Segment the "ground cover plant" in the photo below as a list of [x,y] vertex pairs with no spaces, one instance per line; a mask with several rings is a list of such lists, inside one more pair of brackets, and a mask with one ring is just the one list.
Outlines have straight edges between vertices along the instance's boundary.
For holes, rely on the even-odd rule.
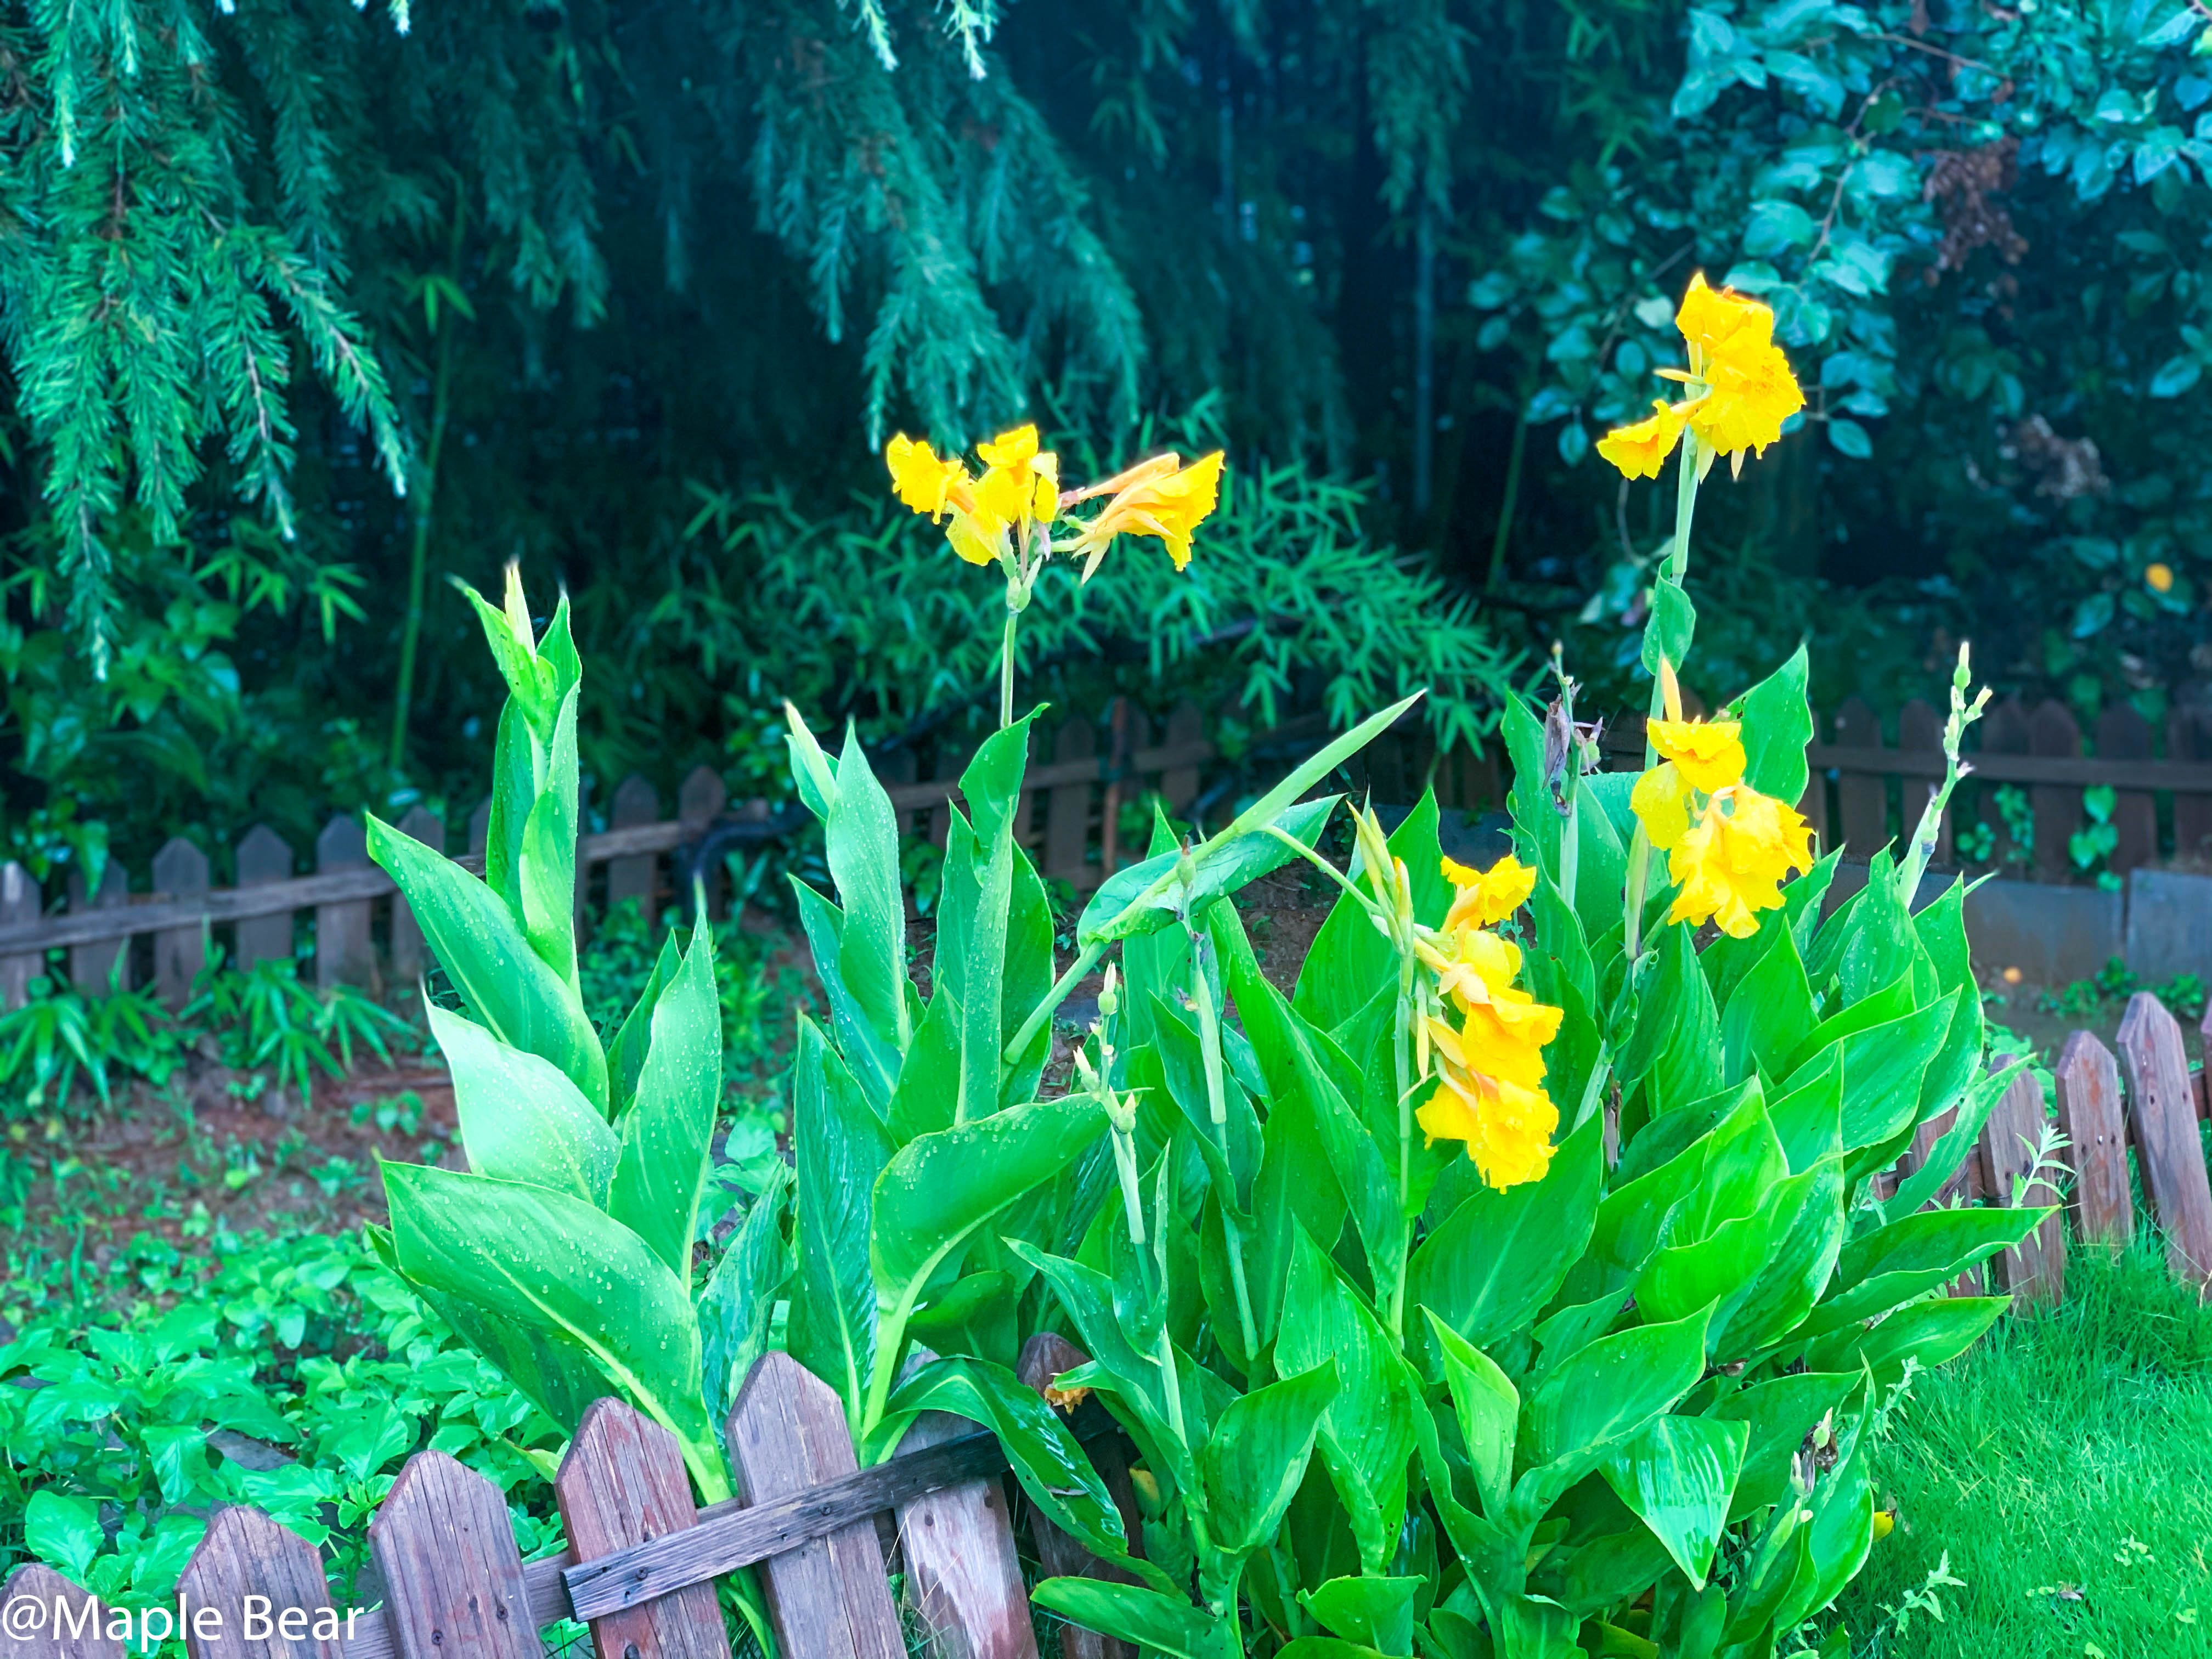
[[[1919,1209],[1957,1164],[2014,1067],[1988,1073],[1958,887],[1911,915],[1966,727],[1978,713],[1961,653],[1945,742],[1951,769],[1909,846],[1824,919],[1834,857],[1816,863],[1796,812],[1810,733],[1802,653],[1706,721],[1681,716],[1676,682],[1696,622],[1681,586],[1698,486],[1714,462],[1766,447],[1802,398],[1763,305],[1693,280],[1680,308],[1684,395],[1604,443],[1625,476],[1655,476],[1679,447],[1676,530],[1646,629],[1653,751],[1640,775],[1597,775],[1565,672],[1548,716],[1510,704],[1516,852],[1480,871],[1443,860],[1429,800],[1391,834],[1356,805],[1350,872],[1315,851],[1339,799],[1308,793],[1411,702],[1377,710],[1202,839],[1168,830],[1085,904],[1062,967],[1043,890],[1012,830],[1032,715],[1014,713],[1019,624],[1050,562],[1128,559],[1121,535],[1158,538],[1181,566],[1213,502],[1221,459],[1169,457],[1073,489],[1029,428],[981,447],[981,467],[899,438],[886,454],[899,498],[942,524],[951,552],[1004,578],[1000,728],[969,763],[938,882],[927,994],[910,975],[901,849],[888,799],[852,732],[833,755],[787,710],[793,785],[823,828],[830,891],[796,890],[828,1017],[799,1023],[792,1146],[711,1267],[693,1249],[721,1066],[709,933],[672,934],[611,1042],[584,1012],[571,933],[578,702],[586,680],[563,604],[540,631],[517,577],[477,613],[507,684],[482,880],[373,822],[371,851],[399,882],[463,1006],[431,1016],[453,1076],[469,1172],[392,1164],[379,1256],[560,1425],[612,1390],[671,1431],[704,1499],[730,1491],[715,1425],[787,1304],[782,1340],[839,1398],[862,1460],[886,1457],[918,1412],[947,1408],[990,1425],[1039,1510],[1137,1581],[1048,1580],[1034,1599],[1077,1622],[1194,1659],[1285,1646],[1328,1653],[1549,1655],[1574,1649],[1745,1656],[1850,1641],[1830,1606],[1863,1566],[1876,1531],[1873,1443],[1899,1383],[1969,1347],[2004,1299],[1937,1296],[1947,1279],[2021,1237],[2040,1211]],[[1011,1370],[1023,1338],[1065,1328],[1092,1357],[1056,1386],[1099,1395],[1137,1443],[1146,1515],[1136,1540],[1058,1414]],[[1230,894],[1296,859],[1343,890],[1286,997],[1261,976]],[[1038,1097],[1055,1006],[1102,963],[1109,969],[1067,1092]],[[1888,1200],[1873,1186],[1923,1121],[1955,1107],[1957,1124]],[[740,1575],[739,1608],[765,1644],[764,1605]]]

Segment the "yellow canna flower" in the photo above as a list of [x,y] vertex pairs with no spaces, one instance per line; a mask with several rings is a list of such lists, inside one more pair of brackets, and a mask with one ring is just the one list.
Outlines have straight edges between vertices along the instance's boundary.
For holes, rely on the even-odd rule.
[[1711,289],[1700,273],[1692,277],[1677,313],[1676,324],[1687,346],[1688,370],[1660,370],[1666,378],[1689,382],[1696,395],[1674,406],[1655,403],[1653,416],[1610,434],[1596,446],[1602,455],[1629,477],[1655,477],[1686,424],[1707,453],[1736,457],[1747,449],[1759,453],[1779,437],[1783,422],[1803,408],[1806,401],[1783,350],[1772,342],[1773,314],[1770,307],[1732,290]]
[[1631,806],[1653,847],[1663,851],[1675,847],[1690,829],[1692,787],[1681,770],[1672,762],[1663,762],[1643,773],[1632,790]]
[[1757,912],[1781,906],[1780,884],[1790,870],[1808,871],[1812,864],[1810,826],[1795,809],[1739,783],[1715,793],[1695,825],[1684,835],[1670,853],[1669,872],[1681,889],[1669,914],[1669,922],[1715,921],[1724,933],[1734,938],[1749,937],[1758,927]]
[[1656,477],[1665,459],[1674,449],[1686,420],[1681,411],[1662,400],[1654,400],[1652,416],[1613,431],[1596,443],[1597,452],[1628,477]]
[[1428,1140],[1462,1140],[1487,1186],[1499,1189],[1543,1178],[1553,1155],[1552,1137],[1558,1127],[1558,1111],[1543,1089],[1528,1087],[1448,1066],[1440,1071],[1440,1085],[1417,1110],[1417,1120]]
[[940,518],[951,504],[956,489],[969,506],[973,506],[973,495],[966,469],[957,457],[937,457],[927,441],[912,441],[899,434],[890,441],[884,454],[898,499],[914,511]]
[[1735,455],[1747,448],[1759,454],[1780,436],[1784,421],[1803,408],[1806,401],[1782,349],[1768,343],[1757,350],[1711,359],[1705,370],[1708,393],[1689,408],[1688,422],[1702,444],[1719,455]]
[[[1012,430],[978,446],[978,453],[988,467],[976,489],[976,497],[984,514],[1007,525],[1041,519],[1048,523],[1058,503],[1058,459],[1053,453],[1039,451],[1036,428],[1032,423]],[[1040,503],[1049,504],[1040,513]]]
[[1224,461],[1223,454],[1217,451],[1183,468],[1175,454],[1158,457],[1070,497],[1070,502],[1114,491],[1106,506],[1078,537],[1058,550],[1085,560],[1082,580],[1089,580],[1115,536],[1124,533],[1156,536],[1164,542],[1178,573],[1188,566],[1194,528],[1215,510]]
[[1446,857],[1441,860],[1442,874],[1457,890],[1443,925],[1445,932],[1455,931],[1464,926],[1486,927],[1504,920],[1528,901],[1534,889],[1537,872],[1522,865],[1509,852],[1486,872],[1479,872]]
[[1706,363],[1753,356],[1771,347],[1773,318],[1771,307],[1731,289],[1710,288],[1702,272],[1693,274],[1677,313],[1675,322],[1692,353],[1692,373],[1701,374]]
[[1741,781],[1747,761],[1741,736],[1741,722],[1731,720],[1708,721],[1661,718],[1650,722],[1647,733],[1655,750],[1662,759],[1675,765],[1691,786],[1709,794]]
[[2155,592],[2161,594],[2168,593],[2174,586],[2175,577],[2172,568],[2164,562],[2153,562],[2145,568],[2144,580]]

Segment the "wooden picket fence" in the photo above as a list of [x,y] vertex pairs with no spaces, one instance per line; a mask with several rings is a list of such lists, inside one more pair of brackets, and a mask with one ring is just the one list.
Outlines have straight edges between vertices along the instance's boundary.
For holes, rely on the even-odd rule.
[[[2114,787],[2117,844],[2106,864],[2118,876],[2160,860],[2159,801],[2170,801],[2177,863],[2212,863],[2212,711],[2174,709],[2165,722],[2165,757],[2154,758],[2154,730],[2133,708],[2117,704],[2104,710],[2093,730],[2094,753],[2085,754],[2084,736],[2072,712],[2054,700],[2031,708],[2016,697],[1993,705],[1970,732],[1968,800],[1995,837],[1990,864],[2010,869],[2015,842],[1994,797],[1996,785],[2024,786],[2034,828],[2028,866],[2038,880],[2065,881],[2073,874],[2068,840],[2086,824],[2083,792],[2098,785]],[[1853,696],[1828,721],[1816,718],[1808,789],[1798,808],[1813,825],[1824,851],[1840,843],[1858,859],[1911,832],[1929,788],[1943,775],[1942,713],[1925,699],[1909,700],[1898,712],[1896,744],[1887,743],[1882,720],[1865,700]],[[1617,721],[1605,744],[1612,764],[1623,769],[1642,765],[1643,717],[1631,714]],[[1937,867],[1957,868],[1958,813],[1946,813],[1934,860]]]
[[[174,1009],[185,1000],[213,944],[228,939],[228,960],[238,968],[294,957],[299,920],[312,918],[313,972],[319,986],[410,984],[427,963],[422,935],[387,876],[368,861],[362,823],[344,816],[332,817],[315,841],[313,875],[295,875],[296,851],[264,824],[250,829],[234,848],[236,885],[214,889],[208,852],[181,836],[160,849],[139,891],[119,864],[111,862],[96,892],[72,875],[63,914],[46,915],[47,897],[18,864],[0,866],[0,1006],[19,1006],[52,949],[68,949],[70,981],[93,993],[149,978],[162,1003]],[[1220,758],[1196,707],[1184,702],[1155,731],[1143,708],[1118,699],[1101,721],[1076,718],[1041,732],[1017,817],[1018,834],[1043,874],[1086,891],[1142,848],[1121,836],[1123,805],[1157,793],[1176,816],[1199,804],[1205,772]],[[614,789],[604,832],[579,838],[577,899],[580,928],[596,908],[635,898],[652,918],[678,895],[682,854],[718,827],[766,818],[763,803],[730,807],[720,777],[702,766],[685,779],[671,818],[650,781],[632,775]],[[878,768],[902,827],[944,845],[967,752],[940,744],[925,775],[913,749],[890,755]],[[1327,738],[1321,723],[1300,720],[1255,740],[1255,748],[1310,749]],[[398,826],[431,847],[446,849],[449,826],[418,806]],[[1378,763],[1413,776],[1415,737],[1386,738]],[[471,818],[465,864],[480,871],[490,810],[487,799]],[[702,872],[718,903],[721,872]]]
[[[2156,997],[2145,991],[2132,997],[2117,1033],[2118,1057],[2094,1033],[2077,1030],[2063,1045],[2053,1070],[2057,1127],[2067,1142],[2057,1155],[2070,1178],[2063,1216],[2049,1217],[2026,1241],[1954,1281],[1953,1294],[1979,1295],[1994,1287],[2030,1303],[2056,1303],[2063,1297],[2069,1224],[2075,1248],[2124,1248],[2136,1234],[2130,1153],[2174,1275],[2212,1289],[2212,1177],[2209,1177],[2200,1125],[2212,1115],[2204,1070],[2191,1071],[2180,1024]],[[2048,1120],[2043,1088],[2033,1075],[2024,1073],[2008,1086],[1985,1122],[1974,1152],[1929,1201],[1929,1207],[1967,1202],[2040,1207],[2061,1202],[2047,1172],[2027,1182]],[[1915,1170],[1955,1120],[1955,1109],[1920,1127],[1898,1168],[1900,1178]],[[2200,1028],[2200,1057],[2212,1057],[2212,1011]]]
[[[728,1418],[725,1440],[743,1497],[699,1510],[675,1438],[620,1401],[603,1398],[587,1410],[552,1483],[568,1544],[561,1557],[521,1561],[501,1492],[442,1452],[421,1451],[406,1463],[368,1528],[380,1607],[334,1609],[316,1549],[275,1520],[248,1506],[218,1510],[177,1586],[190,1659],[534,1659],[544,1628],[570,1619],[587,1622],[599,1659],[729,1659],[732,1651],[715,1579],[757,1565],[781,1652],[791,1659],[904,1659],[908,1647],[889,1575],[902,1572],[907,1606],[945,1659],[1036,1659],[1037,1645],[1012,1524],[1006,1460],[994,1435],[946,1413],[925,1413],[889,1462],[860,1471],[837,1396],[786,1354],[773,1351],[757,1363]],[[45,1604],[37,1629],[21,1610],[0,1611],[9,1659],[124,1659],[105,1608],[47,1567],[30,1565],[11,1576],[3,1601]],[[1134,1539],[1139,1532],[1124,1442],[1095,1401],[1072,1414]],[[1046,1575],[1116,1575],[1031,1507],[1029,1530]],[[1039,1392],[1086,1358],[1059,1336],[1033,1337],[1021,1355],[1020,1375]],[[1060,1643],[1065,1659],[1132,1659],[1127,1646],[1070,1626]]]

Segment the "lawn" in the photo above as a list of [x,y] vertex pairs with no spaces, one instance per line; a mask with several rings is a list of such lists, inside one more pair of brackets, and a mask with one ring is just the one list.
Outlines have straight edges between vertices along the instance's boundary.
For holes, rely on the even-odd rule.
[[[2070,1261],[2063,1307],[2004,1319],[1960,1361],[1918,1378],[1894,1414],[1880,1457],[1877,1490],[1897,1506],[1897,1524],[1844,1603],[1862,1659],[2180,1659],[2212,1653],[2212,1569],[2203,1542],[2212,1531],[2212,1484],[2205,1479],[2205,1449],[2212,1443],[2212,1317],[2190,1286],[2173,1282],[2148,1241],[2113,1261],[2080,1253]],[[1904,1605],[1945,1559],[1958,1584],[1935,1588],[1942,1616]]]

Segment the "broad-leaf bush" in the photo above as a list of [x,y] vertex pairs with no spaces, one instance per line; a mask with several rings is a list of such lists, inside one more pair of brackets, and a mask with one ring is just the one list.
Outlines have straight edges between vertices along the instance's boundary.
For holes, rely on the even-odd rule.
[[[915,1413],[944,1408],[989,1424],[1040,1508],[1133,1581],[1048,1579],[1035,1599],[1074,1621],[1190,1659],[1291,1645],[1305,1659],[1358,1655],[1765,1654],[1826,1612],[1873,1544],[1868,1425],[1900,1381],[1966,1348],[2005,1303],[1940,1293],[1962,1269],[2020,1240],[2041,1211],[1921,1209],[1966,1152],[2009,1073],[1989,1074],[1958,887],[1911,912],[1970,720],[1964,658],[1953,689],[1949,775],[1911,842],[1841,902],[1798,815],[1811,730],[1801,652],[1705,721],[1683,718],[1676,681],[1697,623],[1682,585],[1700,479],[1772,443],[1797,392],[1763,305],[1696,283],[1681,311],[1683,397],[1605,444],[1623,471],[1652,476],[1679,444],[1674,535],[1650,599],[1650,750],[1642,775],[1601,774],[1565,674],[1547,714],[1508,704],[1515,854],[1481,871],[1443,858],[1431,799],[1392,833],[1357,808],[1349,872],[1316,851],[1339,798],[1309,794],[1413,700],[1360,720],[1202,840],[1158,825],[1145,859],[1108,874],[1057,960],[1050,907],[1014,823],[1036,716],[1012,712],[1020,618],[1057,602],[1045,578],[1124,525],[1177,553],[1196,516],[1148,506],[1175,460],[1073,490],[1026,428],[982,447],[983,473],[899,439],[889,455],[901,498],[943,522],[952,551],[1004,574],[1001,725],[967,766],[938,879],[936,949],[926,980],[911,957],[897,818],[854,729],[828,745],[787,709],[793,788],[822,826],[829,889],[795,891],[825,1011],[797,1028],[791,1182],[772,1179],[711,1271],[691,1248],[721,1065],[708,933],[671,936],[634,1012],[604,1044],[578,1000],[568,924],[579,665],[563,608],[536,634],[517,581],[480,616],[509,683],[485,880],[372,828],[465,1007],[434,1018],[455,1081],[471,1174],[386,1165],[393,1222],[384,1258],[553,1419],[571,1427],[594,1395],[621,1394],[676,1434],[703,1498],[730,1489],[714,1426],[787,1303],[784,1341],[839,1399],[863,1460],[890,1456]],[[1021,1342],[1052,1328],[1090,1354],[1057,1388],[1097,1393],[1136,1444],[1142,1522],[1134,1535],[1056,1411],[1014,1376]],[[1286,997],[1261,975],[1231,895],[1291,860],[1317,865],[1341,894]],[[1044,1087],[1054,1009],[1102,965],[1105,975],[1065,1091]],[[1922,1123],[1954,1111],[1954,1125],[1890,1198],[1877,1183]]]

